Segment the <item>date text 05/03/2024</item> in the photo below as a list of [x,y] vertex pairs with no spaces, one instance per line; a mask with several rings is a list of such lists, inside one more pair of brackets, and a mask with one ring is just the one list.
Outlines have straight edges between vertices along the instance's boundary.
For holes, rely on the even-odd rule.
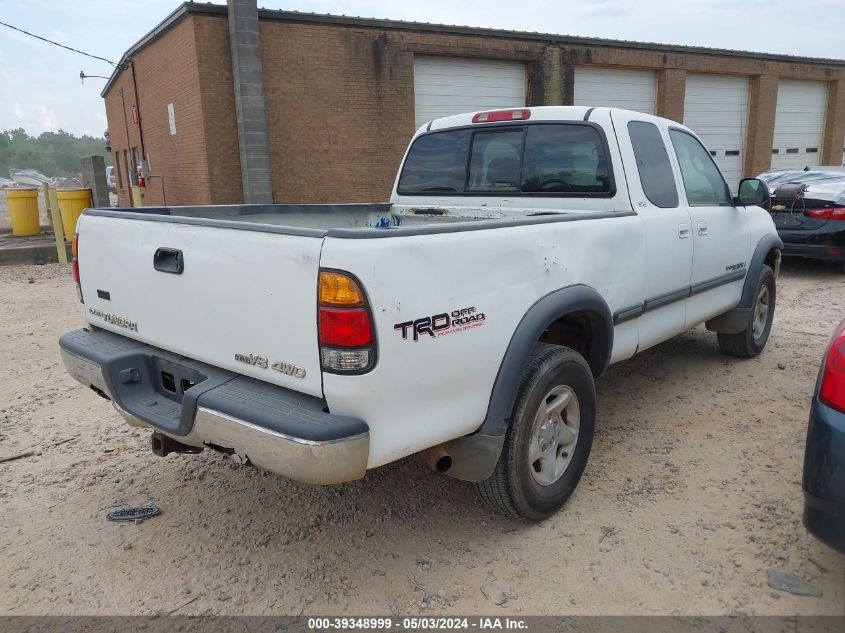
[[476,630],[482,631],[495,630],[517,630],[528,631],[528,623],[523,619],[516,618],[484,617],[412,617],[394,618],[390,617],[326,618],[309,618],[308,627],[309,631],[358,630],[382,631],[386,630],[415,631]]

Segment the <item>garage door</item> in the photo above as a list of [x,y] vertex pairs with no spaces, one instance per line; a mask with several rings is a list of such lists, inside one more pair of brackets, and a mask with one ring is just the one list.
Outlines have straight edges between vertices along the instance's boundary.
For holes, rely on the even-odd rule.
[[455,58],[416,56],[414,60],[415,118],[417,127],[436,118],[473,111],[525,106],[527,85],[525,63]]
[[684,113],[683,123],[698,134],[710,152],[734,192],[743,174],[744,144],[746,133],[749,88],[747,78],[720,75],[688,74],[686,79]]
[[575,66],[574,105],[617,107],[651,114],[655,112],[656,77],[654,72],[580,66]]
[[824,123],[827,101],[827,86],[826,82],[789,80],[780,80],[778,88],[778,92],[772,158],[772,169],[802,169],[806,166],[820,165]]

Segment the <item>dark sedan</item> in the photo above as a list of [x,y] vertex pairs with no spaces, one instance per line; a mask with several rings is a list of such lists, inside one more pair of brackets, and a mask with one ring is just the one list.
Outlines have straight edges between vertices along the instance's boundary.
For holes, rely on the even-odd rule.
[[811,408],[804,463],[803,486],[805,496],[804,523],[808,530],[822,541],[845,553],[845,319],[835,331],[822,363]]
[[829,167],[819,167],[802,171],[770,171],[758,176],[769,185],[771,196],[770,210],[778,233],[784,244],[782,254],[786,256],[798,256],[824,260],[839,263],[845,273],[845,168]]

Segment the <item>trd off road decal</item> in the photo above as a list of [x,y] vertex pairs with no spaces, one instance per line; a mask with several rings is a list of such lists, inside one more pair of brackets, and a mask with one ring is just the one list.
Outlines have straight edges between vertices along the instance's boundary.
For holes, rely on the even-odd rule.
[[485,313],[477,311],[475,306],[453,310],[449,313],[442,313],[413,320],[395,324],[394,329],[400,332],[403,340],[407,340],[410,336],[416,342],[424,335],[431,337],[437,337],[482,326],[485,322]]

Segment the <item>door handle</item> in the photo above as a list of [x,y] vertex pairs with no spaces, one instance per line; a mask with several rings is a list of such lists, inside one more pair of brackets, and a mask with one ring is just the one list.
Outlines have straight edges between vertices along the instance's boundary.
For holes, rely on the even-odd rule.
[[166,273],[181,275],[184,270],[184,259],[182,251],[177,249],[161,247],[157,249],[154,255],[154,266],[155,270]]
[[708,234],[708,227],[706,223],[704,222],[699,222],[697,226],[698,230],[698,235],[702,236]]
[[685,239],[690,237],[691,233],[690,224],[678,224],[678,233],[679,239]]

